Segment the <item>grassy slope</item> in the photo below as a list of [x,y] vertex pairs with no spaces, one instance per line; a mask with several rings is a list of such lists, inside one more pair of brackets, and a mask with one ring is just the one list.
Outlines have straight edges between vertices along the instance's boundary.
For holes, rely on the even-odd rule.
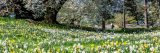
[[160,37],[160,36],[157,36],[160,34],[159,31],[147,32],[142,33],[138,34],[123,34],[117,33],[113,35],[109,33],[105,32],[107,33],[102,32],[100,33],[85,31],[84,30],[70,29],[64,28],[66,27],[52,26],[52,27],[46,24],[36,24],[28,23],[28,22],[24,20],[20,20],[8,19],[0,18],[0,53],[3,52],[36,52],[53,51],[51,52],[55,51],[60,52],[60,48],[62,50],[61,52],[65,51],[66,52],[72,52],[76,49],[81,52],[82,51],[90,52],[97,51],[95,52],[107,51],[108,49],[108,52],[120,52],[124,51],[125,52],[129,52],[130,50],[130,48],[134,47],[135,52],[151,52],[151,50],[149,49],[155,48],[154,51],[158,51],[159,53]]

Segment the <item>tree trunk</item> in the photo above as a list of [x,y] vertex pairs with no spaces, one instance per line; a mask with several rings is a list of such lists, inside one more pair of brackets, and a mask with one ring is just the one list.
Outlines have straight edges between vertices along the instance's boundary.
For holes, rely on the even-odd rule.
[[126,13],[125,8],[124,6],[123,13],[123,29],[126,29]]
[[47,14],[45,16],[45,20],[49,23],[55,24],[59,24],[58,20],[57,22],[57,17],[58,11],[53,9],[54,8],[48,7],[47,8],[47,13],[46,11]]
[[102,18],[102,30],[105,30],[105,20],[106,19]]
[[148,15],[147,8],[147,0],[144,0],[144,6],[145,4],[144,8],[145,8],[144,14],[145,20],[145,24],[146,28],[149,28],[148,21],[148,17],[147,13]]
[[123,24],[123,29],[126,29],[126,15],[125,4],[125,0],[123,2],[123,22],[122,26]]
[[50,17],[52,20],[52,24],[59,24],[59,22],[57,20],[57,15],[59,11],[56,11],[56,9],[52,15],[52,17]]
[[[57,5],[56,3],[54,8],[51,7],[46,7],[49,8],[47,11],[48,11],[47,14],[49,20],[50,18],[50,21],[49,22],[53,24],[59,24],[59,22],[57,20],[57,15],[60,10],[63,6],[64,4],[67,0],[59,0],[59,3]],[[47,0],[43,2],[47,3],[46,4],[46,6],[48,5],[47,4],[48,0]],[[57,1],[52,1],[55,2]],[[51,14],[51,15],[50,16],[50,14]]]

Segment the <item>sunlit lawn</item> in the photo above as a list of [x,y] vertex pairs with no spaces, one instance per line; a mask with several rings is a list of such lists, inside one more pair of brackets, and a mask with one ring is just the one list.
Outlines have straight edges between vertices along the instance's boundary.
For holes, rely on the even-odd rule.
[[92,53],[98,53],[102,52],[113,53],[111,52],[120,53],[127,53],[131,52],[138,53],[144,53],[148,52],[148,53],[152,52],[159,53],[160,51],[160,31],[156,30],[157,31],[138,33],[139,34],[133,33],[134,34],[120,33],[115,33],[115,34],[104,32],[94,32],[77,29],[61,29],[56,27],[58,26],[52,26],[52,27],[46,24],[38,24],[28,23],[27,21],[23,20],[8,19],[0,18],[0,53],[10,52],[17,53],[17,52],[22,53],[26,53],[24,52],[31,53],[42,53],[46,52],[50,53],[57,53],[55,52],[62,53],[71,53],[78,52],[83,53],[81,52]]

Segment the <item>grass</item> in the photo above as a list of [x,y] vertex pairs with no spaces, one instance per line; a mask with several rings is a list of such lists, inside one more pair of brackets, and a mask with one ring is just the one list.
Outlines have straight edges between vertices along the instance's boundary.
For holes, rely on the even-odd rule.
[[[18,20],[6,18],[0,18],[0,53],[10,52],[11,53],[42,53],[46,52],[50,53],[57,53],[55,52],[62,53],[71,53],[78,52],[83,53],[81,52],[92,53],[98,53],[102,52],[113,53],[113,52],[118,53],[127,53],[131,52],[136,53],[148,53],[152,52],[159,53],[160,51],[160,35],[159,37],[160,31],[158,30],[150,31],[143,29],[127,29],[126,32],[117,30],[115,34],[111,33],[110,31],[110,34],[108,29],[106,32],[99,32],[83,30],[74,28],[66,27],[60,25],[56,25],[40,24],[36,24],[30,23],[24,20],[18,19]],[[140,30],[142,31],[139,31]]]

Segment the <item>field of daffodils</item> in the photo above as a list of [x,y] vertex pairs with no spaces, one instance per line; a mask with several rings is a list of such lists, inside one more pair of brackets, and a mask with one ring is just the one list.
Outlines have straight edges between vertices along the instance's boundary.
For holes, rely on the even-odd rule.
[[126,33],[116,33],[98,32],[94,32],[76,29],[61,29],[54,26],[45,25],[29,23],[28,22],[24,20],[20,20],[8,19],[0,18],[0,53],[131,53],[160,53],[160,32],[159,30],[151,31],[152,32],[134,33],[130,34]]

